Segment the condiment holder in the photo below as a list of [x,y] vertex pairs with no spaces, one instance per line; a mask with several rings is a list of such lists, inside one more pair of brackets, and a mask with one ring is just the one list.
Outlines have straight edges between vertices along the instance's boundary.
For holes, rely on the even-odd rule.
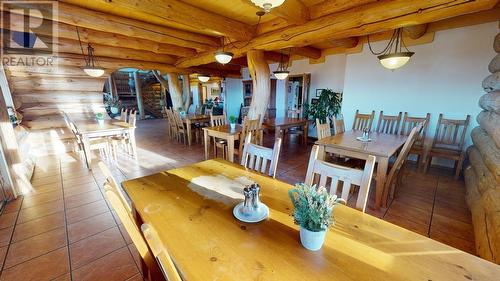
[[233,215],[239,220],[243,222],[252,223],[259,222],[266,219],[269,215],[269,208],[264,204],[260,200],[260,187],[257,183],[253,183],[243,189],[244,201],[236,205],[233,209]]

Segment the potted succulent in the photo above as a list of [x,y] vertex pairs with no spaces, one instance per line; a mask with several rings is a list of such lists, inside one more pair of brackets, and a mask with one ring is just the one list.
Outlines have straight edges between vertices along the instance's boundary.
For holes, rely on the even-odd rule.
[[229,118],[230,127],[233,131],[235,129],[237,120],[239,119],[233,115],[232,114]]
[[104,117],[103,113],[100,113],[100,112],[96,114],[96,119],[99,125],[103,125],[104,123]]
[[288,193],[295,209],[293,215],[295,224],[300,225],[300,239],[302,244],[306,249],[314,251],[318,250],[322,247],[328,227],[334,223],[333,212],[333,207],[343,199],[337,199],[337,195],[330,195],[324,187],[316,187],[316,185],[311,186],[303,183],[297,183]]

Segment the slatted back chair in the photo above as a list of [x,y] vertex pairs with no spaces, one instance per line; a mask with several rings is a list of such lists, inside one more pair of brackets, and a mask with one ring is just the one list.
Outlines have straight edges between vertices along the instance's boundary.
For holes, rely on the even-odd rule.
[[171,257],[168,252],[160,241],[159,236],[157,232],[151,225],[145,223],[141,225],[142,233],[148,244],[150,248],[152,253],[156,259],[165,279],[169,281],[181,281],[183,280]]
[[299,118],[301,113],[301,110],[299,109],[291,109],[287,111],[287,117],[290,118]]
[[106,180],[104,184],[104,192],[107,199],[118,216],[125,229],[136,247],[141,257],[142,262],[143,272],[158,276],[161,272],[154,258],[154,256],[151,252],[138,227],[132,214],[131,209],[123,193],[112,176],[111,173],[107,167],[103,162],[99,162],[99,166],[101,170],[106,176]]
[[353,184],[359,187],[355,208],[365,213],[369,190],[375,164],[375,157],[370,155],[366,161],[364,170],[360,170],[330,163],[318,159],[319,146],[314,145],[311,152],[306,176],[305,183],[311,185],[316,183],[315,178],[318,178],[317,185],[322,186],[328,189],[327,184],[328,179],[330,179],[329,194],[335,194],[339,185],[341,188],[341,194],[340,198],[347,202]]
[[133,109],[132,108],[129,112],[128,120],[128,124],[130,124],[130,125],[135,127],[136,126],[137,116],[137,110]]
[[250,134],[246,136],[244,148],[241,159],[241,165],[249,169],[254,170],[263,174],[266,174],[275,178],[279,156],[281,145],[281,138],[277,138],[272,149],[268,148],[255,144],[251,143],[251,136]]
[[345,126],[343,117],[340,113],[339,118],[336,118],[334,115],[332,118],[334,131],[335,135],[344,133],[345,131]]
[[177,138],[177,125],[175,119],[173,115],[173,111],[172,110],[167,108],[168,107],[164,107],[164,111],[167,117],[168,124],[169,128],[169,134],[171,139]]
[[202,115],[202,107],[198,106],[196,106],[195,111],[195,115]]
[[425,170],[426,173],[433,157],[444,158],[450,159],[455,161],[455,179],[459,177],[465,155],[463,150],[466,133],[470,122],[470,115],[467,115],[466,120],[461,120],[447,119],[443,118],[443,114],[440,114],[439,117],[436,131],[431,150],[429,153]]
[[366,128],[371,129],[373,121],[375,114],[375,110],[374,112],[373,110],[371,114],[363,114],[359,113],[359,110],[356,110],[355,116],[352,128],[354,130],[362,130]]
[[127,122],[127,108],[123,107],[120,111],[120,120],[124,122]]
[[421,158],[425,155],[425,149],[424,145],[429,124],[430,120],[430,113],[427,113],[425,117],[410,117],[406,111],[401,124],[400,134],[408,136],[414,127],[416,127],[421,124],[423,125],[422,129],[416,138],[415,142],[410,150],[410,154],[414,154],[417,155],[417,166],[419,166],[421,162]]
[[212,127],[226,125],[227,123],[226,116],[225,114],[221,115],[215,115],[211,114],[210,117],[210,124]]
[[323,125],[317,117],[316,119],[316,127],[318,140],[320,140],[324,138],[329,137],[331,136],[331,132],[330,125],[328,118],[327,118],[325,123]]
[[187,141],[187,130],[181,116],[179,111],[175,110],[173,110],[173,115],[175,122],[176,126],[176,130],[177,136],[178,141],[183,141],[183,143],[186,143]]
[[423,129],[424,124],[420,123],[415,127],[411,130],[406,141],[398,155],[386,179],[383,197],[384,203],[385,206],[386,202],[389,190],[391,197],[394,197],[398,187],[400,186],[401,180],[403,173],[403,169],[407,159],[412,147]]
[[391,134],[398,134],[402,116],[402,112],[399,112],[399,114],[395,116],[385,115],[384,116],[383,111],[381,111],[379,115],[378,123],[377,125],[376,132],[380,133]]
[[213,114],[213,109],[212,108],[208,109],[210,108],[205,108],[204,115],[207,115],[208,116]]
[[259,113],[257,119],[250,119],[247,117],[244,119],[242,127],[242,131],[240,135],[239,147],[236,153],[239,155],[242,155],[244,144],[247,137],[249,134],[251,137],[251,142],[253,139],[254,143],[260,136],[261,123],[260,120],[261,117]]

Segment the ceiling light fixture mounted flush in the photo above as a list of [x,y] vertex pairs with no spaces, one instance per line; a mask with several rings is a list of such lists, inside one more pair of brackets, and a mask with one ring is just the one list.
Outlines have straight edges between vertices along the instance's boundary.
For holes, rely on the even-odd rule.
[[267,13],[273,8],[275,8],[283,4],[285,0],[251,0],[252,3],[261,8]]
[[388,44],[385,49],[380,52],[374,52],[371,46],[370,41],[368,35],[368,42],[369,48],[372,54],[376,55],[383,67],[393,70],[401,67],[405,65],[410,59],[414,52],[409,51],[404,43],[403,38],[403,28],[398,28],[400,29],[394,30],[393,34]]
[[98,66],[98,64],[97,60],[94,55],[94,48],[90,45],[92,44],[88,43],[87,48],[87,55],[85,55],[80,37],[79,31],[77,26],[77,33],[80,46],[81,47],[81,51],[85,61],[85,66],[82,68],[84,72],[88,75],[92,77],[101,77],[104,73],[105,72],[104,68]]
[[[277,70],[273,72],[274,76],[279,80],[283,80],[287,78],[289,75],[290,71],[288,70],[288,66],[289,60],[285,63],[283,55],[283,53],[281,50],[280,55],[280,61]],[[290,50],[289,52],[289,57],[290,55]]]
[[208,75],[202,74],[198,74],[197,77],[200,82],[204,83],[209,81],[210,80],[210,76]]

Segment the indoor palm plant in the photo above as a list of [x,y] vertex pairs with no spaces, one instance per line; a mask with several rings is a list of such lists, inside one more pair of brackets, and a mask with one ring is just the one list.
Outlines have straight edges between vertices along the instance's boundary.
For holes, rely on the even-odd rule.
[[337,93],[330,89],[323,89],[316,103],[305,104],[305,115],[311,120],[315,120],[317,117],[322,123],[326,122],[327,117],[332,125],[332,122],[331,118],[340,114],[342,99],[342,93]]
[[334,223],[333,212],[333,207],[342,199],[337,199],[337,195],[330,195],[324,187],[318,187],[315,185],[309,185],[302,183],[298,183],[288,193],[290,198],[295,208],[293,213],[294,221],[296,224],[300,226],[300,237],[302,245],[306,248],[313,251],[321,249],[328,227]]

